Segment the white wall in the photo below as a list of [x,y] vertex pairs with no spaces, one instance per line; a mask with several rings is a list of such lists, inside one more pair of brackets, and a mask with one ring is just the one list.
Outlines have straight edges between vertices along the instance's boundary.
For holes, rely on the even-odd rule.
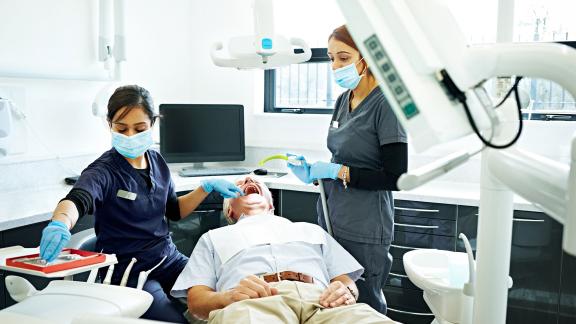
[[[57,155],[64,156],[100,152],[109,147],[109,135],[104,123],[91,115],[90,105],[97,92],[106,82],[47,79],[2,78],[2,71],[21,71],[27,74],[37,71],[44,73],[64,73],[91,70],[101,64],[96,62],[97,0],[44,1],[40,0],[0,0],[0,11],[9,16],[15,15],[19,19],[0,19],[0,43],[4,44],[0,56],[0,94],[3,87],[17,87],[25,92],[25,108],[29,128],[39,135],[28,134],[28,153],[0,159],[0,163],[21,161]],[[211,42],[236,32],[248,33],[251,29],[250,8],[242,1],[211,0],[205,1],[176,0],[168,2],[157,0],[128,0],[126,21],[128,39],[125,83],[137,83],[149,89],[157,103],[244,103],[249,113],[253,105],[253,85],[254,73],[218,68],[211,63],[208,50]],[[40,141],[44,142],[50,149],[45,151]],[[23,10],[34,6],[35,10]]]

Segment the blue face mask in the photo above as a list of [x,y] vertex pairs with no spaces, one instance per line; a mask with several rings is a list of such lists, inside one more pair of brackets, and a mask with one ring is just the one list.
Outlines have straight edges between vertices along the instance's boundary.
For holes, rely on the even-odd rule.
[[347,89],[355,89],[358,85],[361,80],[362,76],[358,74],[356,66],[362,59],[359,61],[337,69],[333,71],[334,78],[336,83],[340,86]]
[[113,131],[112,134],[112,146],[122,155],[128,158],[133,159],[142,155],[150,148],[153,143],[152,134],[152,128],[145,131],[131,136],[127,136]]

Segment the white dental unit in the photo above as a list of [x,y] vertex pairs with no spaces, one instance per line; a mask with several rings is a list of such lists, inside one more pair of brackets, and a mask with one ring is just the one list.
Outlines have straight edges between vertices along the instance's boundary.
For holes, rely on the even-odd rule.
[[[497,110],[482,86],[484,81],[498,76],[523,76],[553,80],[576,96],[576,51],[561,44],[499,44],[476,46],[468,46],[464,36],[448,8],[440,0],[338,0],[339,4],[353,38],[369,64],[396,115],[410,135],[413,147],[419,152],[434,146],[476,133],[482,143],[478,148],[462,151],[402,176],[398,184],[400,189],[409,190],[435,178],[466,162],[471,155],[481,152],[481,187],[477,247],[476,274],[465,284],[474,261],[468,264],[466,255],[455,253],[446,255],[438,251],[407,253],[404,258],[406,270],[412,280],[424,290],[424,296],[436,317],[435,323],[459,323],[492,324],[505,323],[506,315],[507,291],[511,283],[508,276],[512,233],[513,192],[530,201],[564,226],[563,247],[568,254],[576,254],[576,139],[572,141],[571,164],[567,165],[510,147],[520,135],[518,120],[520,113],[516,100],[508,99]],[[442,309],[445,301],[431,300],[430,296],[440,293],[450,294],[455,292],[468,302],[453,304],[450,309]],[[461,271],[465,279],[452,286],[439,284],[450,281],[450,270]],[[430,275],[435,266],[437,275]]]
[[5,280],[7,289],[13,299],[19,303],[0,311],[0,322],[7,323],[13,323],[19,321],[26,323],[71,323],[79,316],[86,314],[114,316],[133,318],[137,318],[143,314],[152,303],[152,295],[142,290],[119,286],[113,286],[94,283],[98,268],[107,267],[112,268],[117,261],[115,255],[107,255],[103,262],[50,273],[7,266],[6,260],[14,257],[38,253],[38,248],[25,248],[14,246],[0,249],[0,269],[15,272],[48,278],[59,278],[72,279],[72,275],[88,271],[92,272],[86,282],[82,282],[67,280],[59,280],[51,281],[45,289],[39,291],[27,280],[18,276],[7,276]]

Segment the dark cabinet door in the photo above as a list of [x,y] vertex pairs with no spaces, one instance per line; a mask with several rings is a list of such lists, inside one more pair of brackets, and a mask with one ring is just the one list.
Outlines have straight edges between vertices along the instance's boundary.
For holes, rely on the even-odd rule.
[[317,213],[316,206],[319,195],[318,193],[305,192],[285,190],[280,191],[280,212],[276,211],[276,215],[282,216],[294,222],[307,222],[317,224]]
[[[562,228],[560,224],[543,213],[522,211],[515,211],[511,247],[510,274],[513,280],[513,286],[508,293],[507,323],[546,324],[557,324],[560,283],[561,247]],[[457,225],[458,233],[463,232],[469,238],[474,251],[476,247],[478,207],[459,206]],[[457,251],[464,251],[464,247],[461,242],[457,242]]]
[[576,257],[563,252],[562,261],[562,271],[560,296],[559,319],[558,324],[572,324],[576,323]]
[[[203,234],[212,229],[224,226],[228,223],[222,213],[222,205],[223,199],[219,194],[213,192],[189,215],[185,218],[178,221],[168,221],[170,234],[173,241],[179,251],[186,256],[190,256],[197,242]],[[188,192],[178,192],[178,197]]]
[[394,238],[390,248],[390,252],[394,258],[391,271],[389,275],[383,292],[386,298],[388,306],[388,316],[394,320],[404,323],[430,323],[435,318],[426,304],[423,298],[423,292],[411,282],[404,271],[403,262],[403,255],[409,251],[421,248],[433,248],[453,251],[455,247],[456,215],[456,206],[452,205],[423,202],[395,200],[394,221],[395,225]]
[[4,271],[0,271],[0,310],[5,308],[6,306],[6,302],[5,297],[6,299],[5,284],[5,279],[4,281],[5,276]]
[[6,230],[2,232],[3,239],[2,246],[3,247],[13,246],[18,245],[28,248],[38,247],[40,243],[42,231],[48,223],[48,221],[44,221],[46,222],[42,222],[24,226]]
[[396,287],[386,286],[383,290],[387,302],[388,310],[386,315],[396,321],[409,324],[429,324],[434,320],[434,316],[426,304],[423,298],[422,291]]

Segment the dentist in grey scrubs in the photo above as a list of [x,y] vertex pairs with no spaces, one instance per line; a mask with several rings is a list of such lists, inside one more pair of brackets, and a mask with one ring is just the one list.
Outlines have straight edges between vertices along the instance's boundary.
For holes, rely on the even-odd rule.
[[[335,81],[347,90],[338,97],[330,125],[327,141],[327,145],[332,154],[331,162],[320,161],[309,165],[303,156],[296,157],[303,162],[301,166],[288,165],[292,172],[306,184],[318,179],[323,179],[327,200],[329,217],[334,237],[365,269],[363,277],[356,282],[359,290],[359,302],[364,302],[385,315],[387,308],[382,292],[392,265],[392,258],[388,251],[393,237],[394,217],[393,196],[391,191],[398,190],[396,183],[400,175],[407,171],[407,142],[406,133],[396,118],[370,70],[345,26],[341,26],[333,31],[328,40],[328,54],[331,60]],[[317,206],[319,224],[326,228],[320,199]]]

